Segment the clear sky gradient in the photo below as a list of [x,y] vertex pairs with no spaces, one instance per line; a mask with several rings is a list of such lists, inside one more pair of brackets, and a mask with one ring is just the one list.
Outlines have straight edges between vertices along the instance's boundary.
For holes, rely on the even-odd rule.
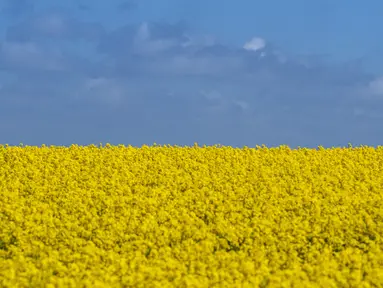
[[146,144],[192,145],[196,142],[209,145],[218,144],[234,146],[279,145],[314,147],[346,146],[350,142],[354,145],[383,145],[383,38],[380,31],[383,26],[383,2],[377,0],[363,1],[245,0],[239,1],[219,0],[146,0],[128,1],[72,0],[62,1],[2,0],[0,6],[0,143],[14,145],[66,145],[75,144],[84,145],[106,143],[139,146]]

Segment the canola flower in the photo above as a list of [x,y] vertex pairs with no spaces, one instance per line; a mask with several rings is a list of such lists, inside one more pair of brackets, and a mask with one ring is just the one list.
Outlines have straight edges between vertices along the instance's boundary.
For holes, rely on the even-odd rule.
[[286,146],[271,148],[262,147],[237,149],[229,147],[209,147],[145,146],[141,148],[108,145],[104,147],[91,146],[49,147],[20,147],[0,146],[0,287],[383,287],[383,147],[298,149],[294,150]]

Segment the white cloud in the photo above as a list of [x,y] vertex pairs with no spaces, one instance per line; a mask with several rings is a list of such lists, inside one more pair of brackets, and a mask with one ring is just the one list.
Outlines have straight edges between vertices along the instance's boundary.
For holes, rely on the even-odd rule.
[[369,83],[368,87],[370,92],[374,95],[383,96],[383,77],[379,77]]
[[262,49],[266,46],[266,42],[263,38],[255,37],[251,39],[251,40],[244,44],[243,48],[246,50],[253,51],[261,50]]
[[236,106],[240,107],[242,111],[247,111],[249,108],[249,104],[247,102],[240,100],[233,100],[233,102]]
[[227,107],[227,101],[219,91],[213,90],[207,91],[203,90],[199,92],[209,103],[208,107],[208,111],[212,112],[216,112],[220,113],[225,111]]
[[[41,102],[54,103],[58,110],[68,101],[75,102],[73,97],[77,97],[79,108],[91,105],[91,109],[78,110],[79,119],[85,118],[88,112],[111,107],[110,114],[104,114],[101,120],[117,126],[111,119],[122,119],[119,123],[121,131],[126,131],[129,122],[134,124],[141,116],[142,123],[135,135],[143,141],[151,138],[138,130],[147,130],[147,135],[155,132],[172,141],[186,141],[192,137],[207,137],[209,141],[233,138],[237,143],[267,141],[275,143],[290,133],[289,139],[296,137],[295,142],[315,143],[318,138],[334,137],[333,142],[342,138],[337,131],[333,136],[328,136],[328,129],[344,131],[343,123],[344,115],[351,118],[350,132],[344,132],[344,138],[351,137],[356,129],[363,133],[368,124],[363,120],[381,117],[375,104],[367,102],[364,109],[354,110],[354,115],[362,118],[355,117],[355,122],[350,108],[363,106],[364,95],[383,95],[383,76],[368,83],[363,72],[351,73],[345,68],[336,70],[331,66],[312,64],[313,69],[304,68],[295,58],[288,55],[288,65],[280,65],[284,60],[282,54],[273,51],[272,44],[267,43],[261,38],[253,38],[242,47],[229,47],[221,44],[205,49],[215,43],[214,39],[186,35],[178,26],[166,26],[144,23],[138,27],[130,26],[107,35],[103,41],[109,44],[101,58],[91,52],[95,50],[94,42],[87,43],[86,49],[72,49],[88,31],[82,22],[71,20],[66,29],[60,19],[53,17],[45,20],[51,28],[38,27],[34,30],[44,30],[34,38],[24,37],[21,30],[14,32],[14,42],[7,42],[0,47],[0,65],[16,74],[24,69],[29,73],[23,73],[10,85],[0,77],[4,86],[0,93],[3,98],[15,99],[36,105]],[[156,123],[152,125],[151,117],[142,117],[146,111],[149,116],[154,112],[163,123],[181,123],[190,126],[185,134],[167,134],[170,130],[168,125]],[[56,63],[75,73],[49,73],[53,81],[48,81],[37,72]],[[38,40],[61,34],[67,35],[68,43],[62,46],[62,41],[51,42]],[[205,123],[213,123],[209,126],[194,123],[194,118],[189,116],[189,112]],[[72,128],[80,135],[86,135],[76,123]],[[307,134],[320,129],[322,134]],[[62,54],[55,53],[52,47],[57,47]],[[325,123],[317,115],[326,115]],[[167,53],[160,53],[170,48],[177,48]],[[74,61],[72,54],[76,54],[79,61]],[[262,62],[255,58],[261,57],[266,53]],[[23,44],[17,43],[17,39],[24,39]],[[339,123],[334,129],[330,123]],[[141,53],[140,58],[131,52]],[[245,50],[258,51],[251,54]],[[89,58],[89,62],[79,60]],[[378,122],[371,121],[368,125]],[[315,124],[315,119],[321,120]]]
[[148,23],[144,22],[145,23],[141,24],[137,31],[136,36],[134,40],[134,52],[141,54],[154,54],[160,52],[165,51],[177,45],[177,41],[174,39],[151,39],[151,32]]
[[383,118],[383,113],[375,110],[371,110],[367,111],[364,109],[360,108],[356,107],[358,108],[354,108],[353,113],[354,116],[358,117],[365,117],[375,119]]
[[120,83],[113,79],[104,78],[103,76],[98,78],[89,78],[85,80],[82,87],[77,95],[77,98],[85,98],[90,99],[101,102],[101,103],[113,106],[119,105],[123,98],[126,91],[124,86],[123,88]]
[[212,101],[222,100],[222,96],[221,93],[215,90],[209,91],[205,91],[203,90],[199,92],[207,99],[207,100]]
[[12,42],[4,42],[0,47],[0,51],[1,55],[9,65],[20,67],[31,68],[41,70],[64,70],[66,66],[63,61],[60,51],[48,51],[47,49],[43,49],[35,43],[31,42],[22,43]]
[[6,30],[7,39],[11,41],[16,41],[20,42],[31,41],[40,42],[41,40],[46,43],[46,40],[53,38],[54,39],[78,40],[95,41],[99,41],[101,36],[105,35],[105,31],[103,27],[100,23],[92,22],[86,22],[74,19],[62,11],[48,11],[41,13],[37,13],[32,17],[30,17],[14,25],[9,25]]
[[37,19],[35,23],[36,27],[35,28],[39,31],[43,32],[47,35],[57,36],[62,34],[66,32],[67,26],[68,25],[61,15],[55,14],[48,14],[41,18]]
[[18,43],[6,42],[2,44],[2,51],[5,55],[7,59],[9,59],[13,61],[24,60],[23,57],[28,58],[34,55],[40,55],[40,51],[36,45],[35,43]]
[[353,112],[354,116],[361,116],[365,115],[365,110],[357,107],[353,109]]
[[217,56],[200,56],[200,57],[184,55],[178,55],[180,56],[167,57],[151,61],[146,64],[145,68],[152,73],[160,74],[181,75],[218,76],[233,74],[241,72],[244,66],[244,61],[240,58],[236,56],[219,57]]
[[136,40],[140,40],[142,41],[149,40],[150,38],[150,32],[149,28],[148,23],[144,22],[139,27],[137,31],[136,38]]
[[197,46],[201,46],[208,47],[217,44],[216,38],[208,35],[205,35],[200,37],[196,36],[192,36],[186,35],[185,36],[188,40],[180,45],[183,47]]

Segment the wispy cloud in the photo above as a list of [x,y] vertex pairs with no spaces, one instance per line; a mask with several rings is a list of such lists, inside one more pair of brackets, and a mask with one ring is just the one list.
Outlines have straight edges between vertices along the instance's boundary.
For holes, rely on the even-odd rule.
[[33,1],[29,0],[4,0],[2,4],[1,11],[3,15],[8,15],[12,17],[19,17],[24,16],[33,12],[34,10],[34,6]]
[[[257,37],[243,41],[244,46],[226,45],[214,36],[195,33],[183,22],[147,21],[108,29],[100,23],[76,19],[71,13],[56,9],[32,14],[20,21],[7,27],[6,36],[0,43],[0,72],[13,77],[0,76],[1,115],[10,119],[12,127],[0,126],[3,135],[11,142],[51,143],[55,141],[84,143],[88,142],[153,143],[191,144],[196,141],[209,144],[222,143],[229,145],[283,144],[307,146],[344,144],[358,140],[374,142],[383,129],[373,120],[380,117],[379,109],[383,108],[383,80],[377,75],[370,75],[360,70],[350,69],[349,63],[339,64],[323,61],[319,55],[290,55],[266,39]],[[14,116],[24,112],[27,124]],[[367,128],[375,133],[366,133]]]
[[59,52],[61,51],[50,50],[45,47],[41,47],[35,43],[31,42],[20,43],[16,42],[3,42],[0,47],[0,63],[2,63],[4,68],[7,68],[16,72],[26,70],[30,71],[33,70],[64,70],[66,66],[64,56]]
[[117,10],[120,11],[129,11],[134,10],[138,6],[137,2],[132,0],[127,0],[129,1],[124,1],[118,4],[117,6]]
[[266,46],[266,42],[263,38],[255,37],[250,40],[251,41],[246,42],[244,46],[242,47],[246,50],[253,51],[257,51],[262,49]]
[[371,93],[374,95],[383,97],[383,77],[379,77],[369,82],[368,87],[369,88]]
[[91,23],[78,20],[70,16],[65,10],[56,9],[52,9],[45,12],[42,12],[29,17],[25,20],[17,24],[8,26],[6,38],[9,41],[25,42],[30,41],[41,41],[62,39],[75,41],[79,39],[89,41],[98,41],[105,32],[103,26],[99,23]]

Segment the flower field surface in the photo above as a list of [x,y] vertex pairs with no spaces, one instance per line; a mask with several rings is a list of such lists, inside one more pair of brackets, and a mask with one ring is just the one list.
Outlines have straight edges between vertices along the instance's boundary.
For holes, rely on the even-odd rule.
[[240,148],[209,146],[204,147],[144,146],[140,148],[108,145],[104,147],[73,145],[69,147],[50,146],[0,147],[0,287],[327,287],[383,287],[383,147],[292,149],[286,146],[275,147]]

